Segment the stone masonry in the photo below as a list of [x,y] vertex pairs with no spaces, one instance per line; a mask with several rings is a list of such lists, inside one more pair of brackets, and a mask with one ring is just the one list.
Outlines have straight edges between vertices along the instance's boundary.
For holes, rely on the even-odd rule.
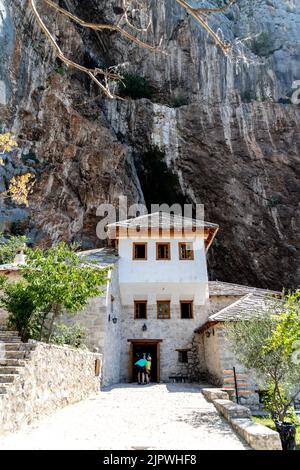
[[[97,393],[100,389],[101,365],[101,355],[65,347],[33,342],[27,344],[21,343],[16,333],[1,330],[0,335],[0,432],[12,432],[24,425],[51,413],[56,409],[81,400]],[[96,360],[100,361],[99,375],[96,375]]]
[[[121,373],[121,381],[128,381],[129,356],[130,344],[126,339],[161,339],[160,348],[160,365],[161,373],[160,380],[163,382],[169,382],[169,376],[185,374],[190,375],[190,366],[193,356],[193,339],[195,327],[200,323],[200,319],[205,315],[205,306],[194,306],[194,319],[180,319],[180,306],[171,304],[171,318],[162,320],[157,318],[157,306],[153,305],[148,305],[147,314],[147,319],[134,320],[134,307],[129,305],[123,307],[122,324],[121,328],[122,334]],[[188,354],[189,362],[186,364],[179,363],[177,349],[188,349]],[[142,328],[145,323],[147,330],[144,332]]]

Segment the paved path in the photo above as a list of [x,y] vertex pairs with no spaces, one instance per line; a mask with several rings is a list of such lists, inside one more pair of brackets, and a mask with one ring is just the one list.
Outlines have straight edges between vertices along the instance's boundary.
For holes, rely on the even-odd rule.
[[0,449],[102,449],[106,450],[117,449],[123,450],[141,448],[170,450],[185,449],[247,449],[246,445],[239,439],[229,426],[219,415],[212,404],[207,401],[200,392],[200,387],[196,385],[182,384],[164,384],[144,386],[122,384],[101,392],[99,395],[57,411],[50,416],[29,426],[25,427],[19,432],[0,437]]

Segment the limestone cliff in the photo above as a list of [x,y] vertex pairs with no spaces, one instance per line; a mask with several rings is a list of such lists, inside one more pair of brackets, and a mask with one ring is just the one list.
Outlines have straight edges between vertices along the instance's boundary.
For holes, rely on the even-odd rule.
[[[57,36],[67,53],[86,64],[101,65],[127,62],[128,70],[149,79],[155,91],[151,99],[112,101],[105,99],[85,77],[56,63],[48,44],[38,29],[26,1],[0,0],[0,42],[1,46],[0,79],[0,107],[2,127],[13,131],[19,137],[23,164],[32,166],[37,175],[37,183],[28,211],[7,207],[3,212],[6,217],[5,227],[9,230],[27,229],[31,237],[38,241],[45,238],[76,240],[89,247],[97,243],[95,228],[97,219],[95,211],[100,202],[115,202],[120,193],[128,195],[130,201],[155,202],[166,193],[157,191],[157,181],[164,180],[158,172],[162,165],[152,165],[151,159],[162,156],[169,173],[168,184],[169,203],[179,201],[205,204],[206,219],[220,224],[220,231],[209,256],[210,276],[214,278],[272,288],[299,284],[299,202],[300,184],[298,159],[300,107],[290,101],[294,81],[300,79],[299,46],[299,0],[239,0],[232,10],[213,19],[213,26],[238,46],[240,38],[244,38],[246,60],[228,60],[206,34],[171,0],[152,0],[152,28],[146,39],[155,44],[162,38],[167,55],[147,51],[129,43],[116,34],[97,34],[84,31],[56,17]],[[114,20],[119,2],[82,0],[60,2],[88,21]],[[155,184],[145,184],[149,177]]]

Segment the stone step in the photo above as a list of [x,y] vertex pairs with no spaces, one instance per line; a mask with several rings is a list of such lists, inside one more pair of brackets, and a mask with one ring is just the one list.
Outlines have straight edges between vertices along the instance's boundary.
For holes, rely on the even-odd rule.
[[30,344],[24,343],[19,342],[17,343],[4,343],[1,345],[0,346],[0,351],[2,347],[6,351],[16,351],[32,349]]
[[1,357],[1,350],[0,352],[0,356],[1,360],[14,359],[27,359],[30,355],[30,351],[24,350],[26,351],[4,351],[4,357]]
[[15,337],[11,336],[6,337],[2,336],[4,337],[0,337],[0,343],[7,342],[21,342],[21,339],[19,337]]
[[0,332],[0,334],[13,335],[17,335],[19,334],[18,331],[14,330],[5,330],[1,329]]
[[24,367],[26,363],[29,360],[25,359],[0,359],[0,367],[9,366],[7,367],[12,367],[16,366],[17,367]]
[[19,337],[19,336],[18,332],[1,331],[0,331],[0,337]]
[[0,375],[4,375],[9,374],[9,375],[14,374],[19,374],[19,373],[22,368],[20,367],[11,367],[7,366],[1,367],[0,365]]
[[0,374],[0,383],[6,383],[4,384],[12,383],[14,381],[15,377],[15,375],[13,374]]
[[0,349],[2,348],[4,344],[18,344],[21,342],[19,341],[13,341],[9,339],[4,340],[6,341],[0,341]]

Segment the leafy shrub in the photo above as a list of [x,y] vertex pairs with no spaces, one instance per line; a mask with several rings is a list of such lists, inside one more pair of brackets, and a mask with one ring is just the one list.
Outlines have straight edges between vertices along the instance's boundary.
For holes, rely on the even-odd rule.
[[273,44],[273,40],[271,34],[268,32],[263,32],[253,40],[251,45],[251,49],[253,53],[259,56],[264,57],[268,57],[272,52]]
[[291,100],[288,98],[282,98],[282,97],[278,99],[278,103],[283,104],[291,104]]
[[234,21],[235,19],[235,17],[232,11],[227,11],[229,12],[225,13],[225,16],[229,19],[227,20]]
[[169,105],[173,108],[178,108],[182,106],[188,105],[189,103],[187,98],[183,96],[177,96],[179,97],[174,97],[170,99]]
[[148,79],[139,75],[127,72],[126,72],[121,75],[123,75],[123,79],[119,86],[119,92],[120,96],[125,97],[129,97],[133,99],[147,98],[150,99],[153,97],[154,92],[154,88],[150,83]]
[[3,285],[5,294],[1,300],[1,304],[9,313],[8,325],[11,329],[19,331],[22,341],[26,341],[30,338],[36,338],[38,331],[38,325],[35,320],[34,317],[35,308],[34,303],[27,290],[27,285],[23,280],[17,283],[7,283],[4,287],[3,283],[4,279],[3,275],[1,280]]
[[257,99],[256,94],[253,90],[246,90],[241,96],[242,103],[243,102],[249,103],[256,100]]
[[279,203],[280,205],[282,201],[280,197],[281,196],[272,196],[268,202],[268,207],[271,208],[276,207]]
[[62,323],[57,323],[54,325],[54,329],[51,342],[56,344],[63,345],[69,345],[78,348],[82,345],[82,342],[86,334],[86,330],[81,325],[77,323],[71,326],[67,326],[66,324]]
[[55,63],[54,70],[57,73],[62,76],[64,76],[66,72],[66,67],[64,63],[59,59],[57,59]]

